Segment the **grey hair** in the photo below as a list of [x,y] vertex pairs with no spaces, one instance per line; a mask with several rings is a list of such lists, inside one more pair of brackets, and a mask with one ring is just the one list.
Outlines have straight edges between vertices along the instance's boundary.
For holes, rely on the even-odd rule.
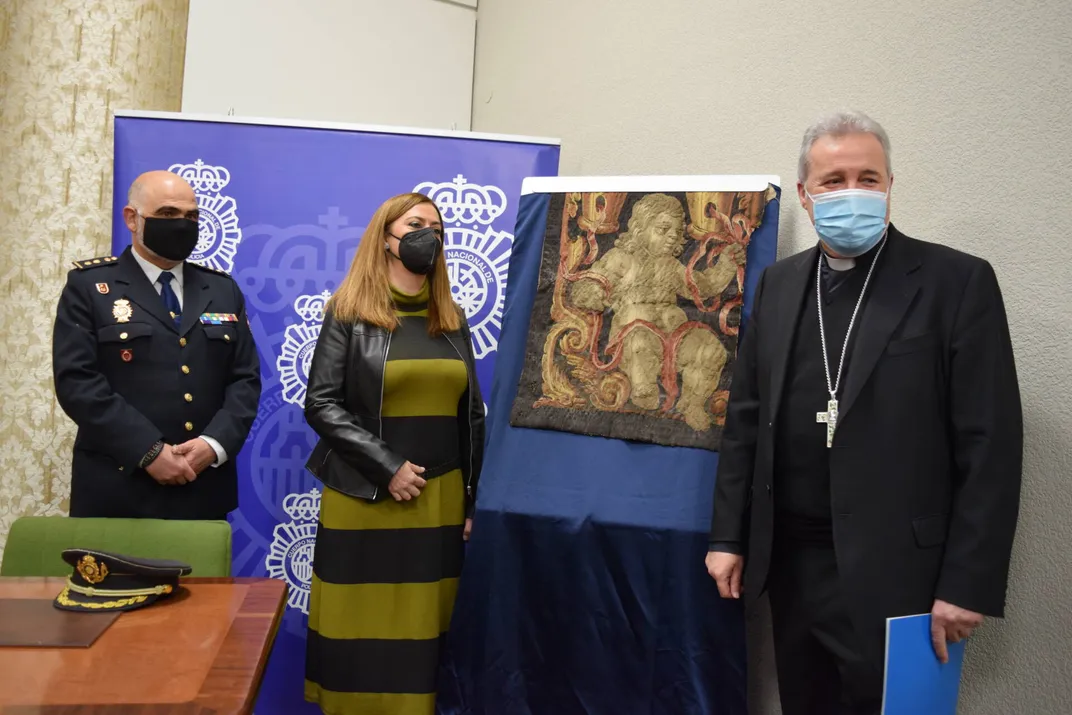
[[843,111],[824,116],[809,127],[804,134],[798,162],[798,181],[803,185],[808,175],[808,156],[812,147],[817,140],[826,136],[842,136],[847,134],[866,133],[875,136],[879,141],[885,153],[887,175],[892,176],[891,150],[889,137],[883,127],[876,121],[860,111]]
[[135,180],[131,185],[128,191],[127,199],[127,203],[136,209],[140,210],[141,208],[143,187],[140,181]]

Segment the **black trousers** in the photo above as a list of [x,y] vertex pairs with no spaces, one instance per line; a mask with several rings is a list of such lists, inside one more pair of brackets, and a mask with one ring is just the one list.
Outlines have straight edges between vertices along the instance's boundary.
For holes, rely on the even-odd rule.
[[783,715],[880,715],[883,687],[883,664],[867,661],[862,655],[841,591],[833,544],[813,543],[777,539],[768,580],[768,591],[771,607],[776,664]]

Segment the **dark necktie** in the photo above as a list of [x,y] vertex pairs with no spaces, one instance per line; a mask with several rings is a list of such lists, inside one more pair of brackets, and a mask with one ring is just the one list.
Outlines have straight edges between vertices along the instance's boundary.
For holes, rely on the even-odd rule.
[[174,322],[177,329],[181,321],[181,308],[178,298],[171,285],[172,280],[176,277],[169,271],[163,271],[157,279],[161,286],[161,297]]

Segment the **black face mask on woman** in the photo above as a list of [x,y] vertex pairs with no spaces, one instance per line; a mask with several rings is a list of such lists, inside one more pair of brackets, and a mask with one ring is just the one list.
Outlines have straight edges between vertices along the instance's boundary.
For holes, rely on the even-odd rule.
[[[419,275],[426,275],[432,272],[441,247],[441,242],[438,235],[438,229],[428,227],[406,233],[403,237],[392,236],[400,241],[398,258],[406,269],[412,273]],[[390,252],[389,244],[384,247]]]

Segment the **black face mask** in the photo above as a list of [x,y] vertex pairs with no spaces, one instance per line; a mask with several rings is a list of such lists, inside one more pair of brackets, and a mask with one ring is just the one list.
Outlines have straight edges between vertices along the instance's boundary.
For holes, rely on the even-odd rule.
[[143,240],[146,247],[157,255],[167,260],[182,261],[187,259],[191,254],[196,246],[199,236],[199,222],[184,218],[169,218],[145,217]]
[[432,272],[441,247],[441,242],[438,236],[437,229],[428,227],[410,232],[401,237],[392,236],[400,241],[398,258],[406,269],[412,273],[419,275],[426,275]]

